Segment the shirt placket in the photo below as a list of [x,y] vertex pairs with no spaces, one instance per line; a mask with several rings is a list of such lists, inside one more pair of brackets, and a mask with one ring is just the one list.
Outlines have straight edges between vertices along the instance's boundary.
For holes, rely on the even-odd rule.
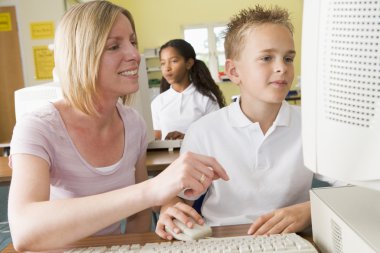
[[255,154],[256,160],[254,166],[255,171],[256,170],[263,170],[269,168],[269,163],[264,147],[265,147],[264,143],[265,143],[266,136],[264,136],[259,126],[258,126],[254,129],[253,133],[254,143],[256,143],[255,148],[256,156]]
[[178,114],[181,115],[184,110],[185,110],[183,100],[184,100],[183,96],[184,96],[181,92],[179,95],[179,106],[180,104],[179,108],[178,106],[179,110]]

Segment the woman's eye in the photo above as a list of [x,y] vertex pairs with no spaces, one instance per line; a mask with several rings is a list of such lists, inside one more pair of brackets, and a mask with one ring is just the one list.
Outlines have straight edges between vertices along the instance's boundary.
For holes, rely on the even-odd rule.
[[108,46],[108,50],[113,51],[118,49],[119,47],[119,45],[113,45],[109,47]]
[[131,44],[135,47],[137,47],[137,41],[133,40],[132,42],[131,40]]

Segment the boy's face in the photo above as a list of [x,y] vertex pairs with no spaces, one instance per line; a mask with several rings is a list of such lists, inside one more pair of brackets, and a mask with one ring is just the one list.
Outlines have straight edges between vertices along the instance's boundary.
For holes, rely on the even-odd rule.
[[284,25],[270,24],[263,24],[250,28],[246,36],[245,46],[240,53],[240,58],[236,60],[227,59],[226,66],[227,73],[233,82],[239,84],[242,98],[243,99],[259,102],[280,104],[286,96],[291,86],[294,76],[294,68],[293,61],[295,56],[295,52],[293,38],[289,30]]

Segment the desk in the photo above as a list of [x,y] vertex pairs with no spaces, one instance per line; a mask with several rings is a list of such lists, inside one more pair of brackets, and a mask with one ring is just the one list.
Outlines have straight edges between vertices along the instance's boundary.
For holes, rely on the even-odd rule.
[[2,156],[7,156],[9,155],[10,147],[10,143],[8,142],[4,143],[0,143],[0,149],[4,150],[2,152]]
[[299,95],[291,95],[293,96],[288,96],[284,99],[287,101],[291,104],[296,105],[298,105],[301,101],[301,96]]
[[[165,150],[153,150],[147,152],[146,163],[147,168],[149,176],[154,176],[158,174],[174,161],[175,159],[179,157],[179,150],[175,150],[172,152]],[[0,156],[0,184],[9,184],[11,180],[12,171],[8,165],[8,157],[4,157]]]
[[9,184],[11,180],[12,171],[8,165],[8,157],[6,157],[0,156],[0,184]]
[[[135,243],[140,244],[144,244],[150,242],[163,242],[164,240],[160,238],[153,232],[147,232],[149,233],[131,234],[115,235],[109,236],[89,237],[69,245],[68,248],[79,247],[102,246],[109,246],[116,245],[131,244]],[[213,237],[219,237],[234,236],[245,235],[249,227],[249,224],[245,225],[223,226],[217,227],[213,227]],[[15,253],[15,251],[12,244],[10,244],[0,253]],[[301,235],[306,239],[313,243],[311,235]]]
[[170,152],[166,149],[162,149],[164,150],[149,150],[147,151],[146,164],[149,176],[154,176],[158,174],[179,157],[179,149],[175,149],[174,151]]

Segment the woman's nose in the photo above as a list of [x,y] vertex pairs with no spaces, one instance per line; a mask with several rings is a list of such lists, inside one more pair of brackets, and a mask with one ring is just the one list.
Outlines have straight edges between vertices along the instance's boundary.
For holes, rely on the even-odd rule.
[[134,45],[131,44],[127,46],[124,51],[124,59],[127,61],[131,60],[135,60],[139,62],[141,57],[137,49]]

